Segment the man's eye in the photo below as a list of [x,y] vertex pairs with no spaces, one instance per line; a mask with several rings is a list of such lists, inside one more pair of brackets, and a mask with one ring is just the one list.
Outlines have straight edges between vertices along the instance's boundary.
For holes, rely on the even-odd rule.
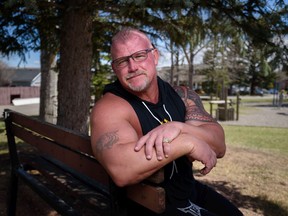
[[146,58],[146,53],[144,52],[142,53],[138,53],[132,57],[137,61],[137,60],[141,60],[145,58]]
[[118,61],[115,63],[119,66],[123,66],[127,64],[128,60],[126,59],[122,59]]

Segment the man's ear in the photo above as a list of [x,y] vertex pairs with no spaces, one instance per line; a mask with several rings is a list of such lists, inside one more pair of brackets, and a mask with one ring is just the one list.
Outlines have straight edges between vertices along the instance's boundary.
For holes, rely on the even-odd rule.
[[155,48],[152,52],[154,57],[154,62],[156,66],[158,65],[159,57],[159,53],[158,49]]
[[115,72],[115,68],[113,64],[112,63],[111,61],[111,66],[113,71]]

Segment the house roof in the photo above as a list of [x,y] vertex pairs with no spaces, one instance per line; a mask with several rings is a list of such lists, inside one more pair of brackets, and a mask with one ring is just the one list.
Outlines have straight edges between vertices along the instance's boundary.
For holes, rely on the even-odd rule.
[[32,81],[40,72],[40,68],[15,68],[14,70],[15,72],[11,78],[12,84],[12,85],[16,85],[19,86],[19,84],[22,85],[30,85]]

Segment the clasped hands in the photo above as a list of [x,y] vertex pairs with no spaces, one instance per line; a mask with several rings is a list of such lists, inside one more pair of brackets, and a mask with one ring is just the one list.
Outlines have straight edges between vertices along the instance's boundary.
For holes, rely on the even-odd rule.
[[[158,126],[139,139],[135,146],[135,151],[140,151],[143,147],[147,159],[151,161],[152,157],[153,149],[155,149],[157,160],[161,161],[164,157],[168,159],[171,149],[170,143],[179,136],[181,135],[181,130],[175,122],[170,122]],[[189,143],[191,143],[191,148],[190,152],[186,154],[186,155],[191,162],[195,160],[200,161],[204,166],[204,168],[200,170],[200,173],[204,175],[208,173],[216,166],[217,160],[215,152],[213,151],[207,143],[202,140],[198,139],[191,134],[185,134],[189,136]]]

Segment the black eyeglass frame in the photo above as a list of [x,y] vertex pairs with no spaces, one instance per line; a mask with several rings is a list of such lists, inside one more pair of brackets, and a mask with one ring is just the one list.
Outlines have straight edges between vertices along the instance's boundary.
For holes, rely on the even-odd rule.
[[[116,66],[116,68],[123,68],[127,66],[127,65],[122,66],[116,65],[114,64],[118,61],[124,59],[122,60],[127,60],[127,63],[129,59],[132,58],[133,60],[133,61],[137,62],[141,62],[146,60],[148,56],[148,54],[150,52],[156,49],[157,48],[152,47],[154,48],[143,49],[145,50],[140,50],[128,56],[118,58],[112,61],[112,64]],[[142,52],[146,52],[145,53],[147,56],[145,57],[146,58],[140,61],[135,60],[133,56],[136,56],[134,55]]]

